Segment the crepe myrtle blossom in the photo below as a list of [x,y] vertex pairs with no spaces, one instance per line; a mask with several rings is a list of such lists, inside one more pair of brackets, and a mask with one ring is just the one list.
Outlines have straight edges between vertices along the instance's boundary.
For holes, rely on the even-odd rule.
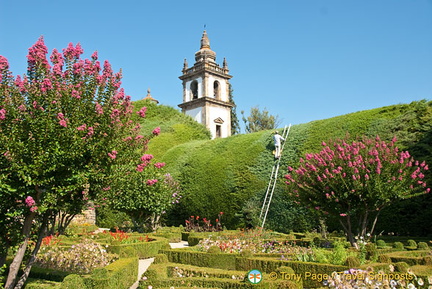
[[147,108],[148,107],[142,107],[137,113],[140,117],[144,118],[146,114],[145,115]]
[[155,136],[159,135],[161,130],[160,127],[157,127],[152,131],[153,135],[157,135]]

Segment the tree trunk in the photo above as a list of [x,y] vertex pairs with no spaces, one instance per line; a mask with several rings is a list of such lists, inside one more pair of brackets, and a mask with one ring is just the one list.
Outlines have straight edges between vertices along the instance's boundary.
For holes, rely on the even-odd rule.
[[39,229],[38,239],[36,243],[35,247],[26,265],[26,267],[17,284],[14,289],[21,289],[24,285],[27,280],[35,260],[36,260],[36,256],[40,248],[42,241],[42,240],[46,235],[46,230],[48,222],[49,217],[49,213],[48,213],[44,215],[44,216],[40,230]]
[[30,234],[33,221],[36,215],[35,211],[27,215],[24,221],[23,229],[22,231],[24,238],[23,242],[19,246],[16,254],[9,268],[9,273],[5,285],[5,289],[13,289],[15,285],[17,276],[25,254],[27,248],[28,242],[30,239]]
[[381,208],[376,215],[373,222],[370,233],[372,237],[373,232],[374,232],[377,221],[381,211]]
[[346,218],[347,222],[347,225],[344,224],[340,218],[339,221],[347,235],[347,238],[351,245],[351,246],[356,247],[357,244],[356,243],[352,233],[351,226],[350,217],[349,214]]

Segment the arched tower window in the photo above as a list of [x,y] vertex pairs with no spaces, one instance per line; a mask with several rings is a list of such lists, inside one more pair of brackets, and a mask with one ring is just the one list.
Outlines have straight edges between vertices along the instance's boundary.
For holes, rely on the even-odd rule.
[[192,99],[197,99],[198,97],[198,83],[195,79],[191,84],[191,89]]
[[220,99],[220,85],[218,81],[215,81],[213,85],[214,93],[214,98],[219,99]]

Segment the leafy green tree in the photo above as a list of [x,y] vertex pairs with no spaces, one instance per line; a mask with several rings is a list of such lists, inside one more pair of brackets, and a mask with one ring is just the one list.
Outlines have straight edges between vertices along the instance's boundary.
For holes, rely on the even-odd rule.
[[258,105],[255,107],[251,108],[249,117],[245,117],[243,110],[242,113],[242,119],[245,124],[245,128],[247,133],[251,133],[260,131],[265,130],[274,129],[279,126],[281,122],[278,116],[271,115],[265,107],[261,112]]
[[231,110],[231,134],[234,135],[239,134],[240,132],[240,128],[239,121],[237,116],[236,107],[237,107],[235,103],[234,98],[232,86],[233,85],[229,84],[229,102],[234,105],[233,106]]
[[[179,185],[170,174],[165,171],[165,163],[159,162],[154,162],[154,157],[150,154],[144,154],[138,160],[138,162],[133,162],[136,158],[127,157],[123,160],[119,160],[118,164],[114,166],[116,171],[115,178],[110,187],[105,190],[104,197],[113,209],[123,212],[130,216],[134,225],[139,230],[143,230],[146,226],[149,230],[154,231],[160,223],[161,218],[172,205],[179,203],[179,199],[181,198]],[[146,173],[143,174],[144,169]]]
[[[47,56],[48,52],[42,37],[28,50],[28,75],[14,77],[9,70],[7,59],[0,55],[0,196],[2,201],[0,213],[0,228],[5,230],[0,237],[0,245],[17,246],[16,254],[10,266],[5,288],[22,288],[27,278],[49,224],[60,211],[70,214],[78,213],[87,206],[89,200],[97,200],[98,193],[110,185],[111,177],[116,159],[139,148],[144,149],[148,139],[138,135],[139,127],[131,120],[132,108],[130,99],[121,88],[121,73],[114,73],[108,61],[101,65],[95,52],[90,59],[81,59],[82,49],[78,43],[75,47],[71,44],[61,53],[54,49],[48,62]],[[32,249],[23,274],[18,282],[17,276],[34,231],[37,236],[36,244]]]
[[366,237],[367,233],[373,233],[377,220],[382,209],[396,201],[409,198],[429,192],[424,179],[428,167],[425,162],[420,163],[412,158],[408,152],[399,150],[395,145],[396,139],[388,143],[377,137],[373,139],[365,138],[361,141],[355,141],[348,143],[343,140],[335,140],[331,147],[323,143],[324,148],[319,153],[307,154],[305,159],[301,159],[298,168],[289,167],[289,172],[285,177],[293,197],[311,209],[319,212],[324,216],[329,215],[337,218],[346,233],[351,244],[355,246],[354,231],[361,237]]

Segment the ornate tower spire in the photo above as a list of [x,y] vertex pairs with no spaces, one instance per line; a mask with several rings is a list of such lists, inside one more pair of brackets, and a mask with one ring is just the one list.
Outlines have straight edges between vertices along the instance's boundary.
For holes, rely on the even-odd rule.
[[207,48],[205,49],[210,49],[210,42],[206,32],[206,30],[204,30],[203,33],[201,40],[201,46],[200,48],[202,49]]
[[215,62],[216,58],[216,53],[210,49],[210,43],[209,39],[205,30],[204,31],[201,39],[201,43],[200,50],[195,53],[195,58],[196,62],[205,62],[209,61],[211,62]]

